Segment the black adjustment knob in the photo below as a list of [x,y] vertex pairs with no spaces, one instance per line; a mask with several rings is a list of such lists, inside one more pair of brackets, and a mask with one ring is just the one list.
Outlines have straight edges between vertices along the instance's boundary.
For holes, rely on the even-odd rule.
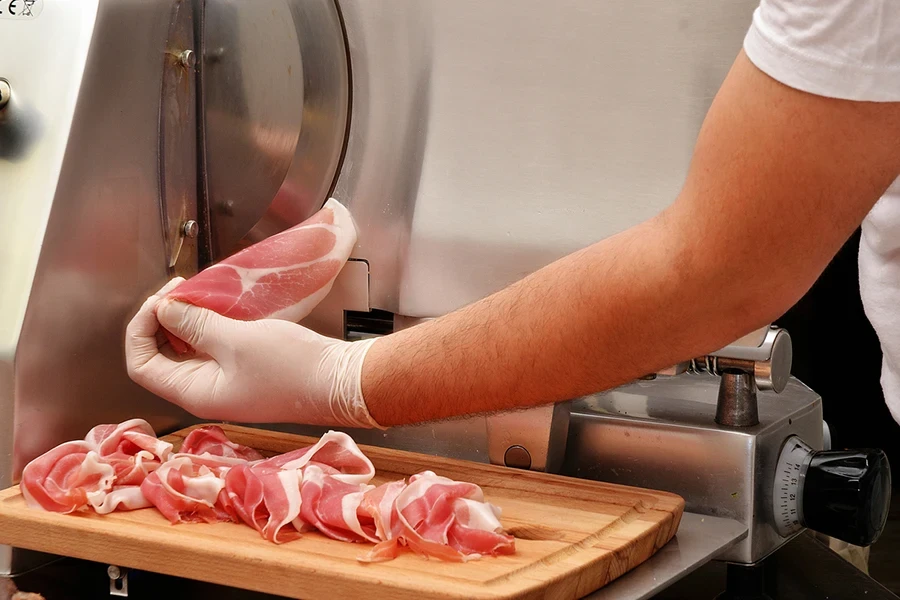
[[891,479],[889,463],[884,451],[872,449],[858,450],[815,452],[810,460],[803,485],[802,509],[804,525],[811,529],[858,546],[867,546],[875,542],[882,532],[887,519],[891,496]]

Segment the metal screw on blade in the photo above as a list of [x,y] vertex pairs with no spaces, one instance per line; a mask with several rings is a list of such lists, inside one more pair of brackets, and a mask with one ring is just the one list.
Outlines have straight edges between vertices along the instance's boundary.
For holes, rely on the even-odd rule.
[[11,97],[11,88],[8,82],[4,79],[0,79],[0,109],[5,108],[9,101]]
[[116,580],[121,578],[121,572],[118,566],[110,565],[107,569],[108,578]]
[[199,224],[194,220],[188,220],[183,224],[182,229],[184,236],[191,239],[196,238],[199,233]]
[[188,49],[181,52],[179,56],[179,60],[182,65],[187,68],[192,69],[196,66],[196,58],[195,54],[192,50]]

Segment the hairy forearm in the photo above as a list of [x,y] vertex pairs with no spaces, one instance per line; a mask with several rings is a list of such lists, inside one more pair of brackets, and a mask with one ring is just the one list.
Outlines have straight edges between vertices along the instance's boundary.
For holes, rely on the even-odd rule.
[[763,75],[741,54],[713,104],[700,133],[685,186],[675,203],[659,216],[551,264],[510,287],[451,314],[380,339],[372,347],[363,365],[362,391],[374,420],[388,426],[560,401],[609,388],[670,365],[716,350],[776,318],[805,292],[900,170],[896,140],[900,138],[900,104],[855,103],[821,98],[786,88]]
[[[667,239],[665,218],[659,218],[561,259],[508,288],[456,312],[380,339],[371,349],[364,368],[363,392],[374,419],[384,425],[396,425],[474,413],[537,405],[606,389],[692,356],[719,348],[735,338],[735,329],[746,325],[730,320],[710,329],[706,316],[719,300],[715,294],[697,294],[696,285],[680,276],[684,268],[676,263],[685,257],[680,249],[658,241]],[[721,293],[730,294],[733,286],[724,286]]]

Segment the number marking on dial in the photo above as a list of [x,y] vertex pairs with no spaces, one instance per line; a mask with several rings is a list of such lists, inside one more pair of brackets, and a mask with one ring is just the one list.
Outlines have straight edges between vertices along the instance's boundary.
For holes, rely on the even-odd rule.
[[793,437],[783,446],[776,471],[775,492],[773,496],[773,510],[776,527],[781,535],[788,536],[803,527],[800,518],[800,505],[802,501],[800,489],[800,482],[803,465],[812,452],[812,448],[795,437]]

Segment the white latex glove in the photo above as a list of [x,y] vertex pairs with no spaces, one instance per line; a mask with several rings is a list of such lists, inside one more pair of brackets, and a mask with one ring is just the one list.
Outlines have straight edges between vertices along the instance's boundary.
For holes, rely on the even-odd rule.
[[[147,300],[127,327],[125,349],[128,374],[135,382],[202,419],[244,422],[273,422],[370,428],[379,426],[370,416],[361,392],[361,371],[364,358],[374,340],[348,342],[325,337],[299,325],[281,320],[238,321],[224,317],[210,310],[162,298],[184,279],[176,278]],[[160,325],[191,345],[195,353],[179,357],[165,341]]]

